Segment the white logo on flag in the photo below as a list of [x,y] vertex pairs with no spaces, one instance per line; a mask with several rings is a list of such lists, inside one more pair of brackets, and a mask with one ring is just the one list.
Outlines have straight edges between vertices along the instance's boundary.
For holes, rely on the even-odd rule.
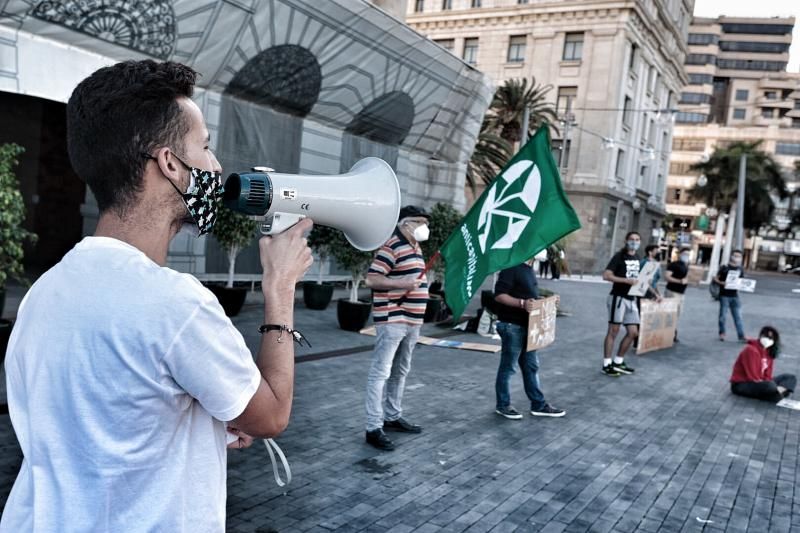
[[[505,234],[491,245],[490,249],[509,249],[514,245],[526,228],[538,203],[541,189],[541,176],[538,168],[531,160],[522,160],[514,164],[505,171],[491,187],[482,206],[478,221],[478,231],[482,230],[478,237],[482,253],[485,253],[494,217],[501,217],[508,220],[508,228]],[[505,210],[503,206],[514,199],[521,199],[530,213],[526,214]],[[530,168],[530,171],[526,182],[521,192],[504,195],[513,183],[524,176]],[[505,181],[506,185],[500,190],[499,180]]]

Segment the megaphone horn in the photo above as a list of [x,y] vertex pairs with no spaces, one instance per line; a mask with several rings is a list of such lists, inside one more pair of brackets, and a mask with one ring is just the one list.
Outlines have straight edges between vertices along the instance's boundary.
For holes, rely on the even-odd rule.
[[261,230],[263,234],[274,234],[282,232],[306,217],[312,218],[315,223],[341,230],[352,245],[362,251],[376,249],[391,236],[397,223],[401,201],[399,185],[395,174],[389,164],[379,158],[367,157],[356,162],[348,173],[339,175],[298,175],[277,173],[266,167],[253,167],[251,171],[231,174],[224,185],[223,203],[234,211],[263,219]]

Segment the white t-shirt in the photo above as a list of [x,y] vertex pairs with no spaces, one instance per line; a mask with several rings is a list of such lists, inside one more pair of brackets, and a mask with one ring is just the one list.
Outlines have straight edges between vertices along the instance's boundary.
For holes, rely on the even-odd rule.
[[0,532],[26,532],[119,531],[222,532],[225,528],[226,473],[226,432],[224,423],[240,415],[258,388],[261,376],[242,337],[226,316],[215,297],[193,277],[157,265],[139,250],[119,240],[88,236],[33,285],[21,304],[6,356],[7,387],[10,418],[25,457],[0,521]]

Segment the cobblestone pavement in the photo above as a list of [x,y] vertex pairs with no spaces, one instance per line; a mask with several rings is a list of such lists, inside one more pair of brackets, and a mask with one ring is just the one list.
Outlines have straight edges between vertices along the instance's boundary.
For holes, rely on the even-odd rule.
[[[370,338],[336,329],[334,305],[326,312],[306,311],[299,303],[297,324],[311,339],[314,348],[298,353],[295,402],[289,429],[277,439],[291,463],[294,479],[287,492],[275,485],[264,446],[229,453],[228,529],[234,532],[304,531],[445,532],[711,531],[800,532],[800,493],[794,491],[799,484],[800,412],[730,395],[727,379],[741,345],[716,340],[717,304],[709,299],[706,288],[690,288],[680,330],[681,342],[671,349],[627,358],[637,374],[612,379],[600,373],[608,285],[573,281],[541,283],[559,293],[572,316],[558,319],[557,344],[540,352],[542,385],[549,402],[568,411],[564,419],[539,419],[526,415],[522,421],[507,421],[494,414],[494,381],[498,355],[418,345],[407,385],[405,416],[426,428],[421,435],[392,435],[399,449],[385,454],[364,444],[363,394],[370,357]],[[747,335],[755,335],[766,322],[775,325],[784,337],[785,353],[776,363],[776,372],[800,373],[800,294],[792,293],[800,277],[761,276],[757,294],[742,296]],[[4,502],[19,466],[20,454],[7,416],[0,416],[0,506]],[[251,344],[256,342],[259,305],[255,297],[236,322]],[[512,386],[512,401],[521,412],[528,407],[518,375]],[[336,355],[355,347],[355,353],[317,360],[308,354]],[[456,339],[483,341],[477,335],[458,335]],[[446,330],[426,325],[428,333]]]

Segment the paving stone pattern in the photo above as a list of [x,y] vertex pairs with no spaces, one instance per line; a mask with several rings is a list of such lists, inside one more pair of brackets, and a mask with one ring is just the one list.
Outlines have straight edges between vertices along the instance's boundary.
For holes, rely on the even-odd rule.
[[[513,532],[747,531],[800,533],[800,496],[797,492],[800,412],[730,395],[727,379],[741,345],[716,341],[717,304],[709,299],[706,288],[689,288],[680,341],[673,349],[627,358],[637,374],[612,379],[600,373],[607,284],[547,280],[541,284],[561,294],[563,304],[574,316],[559,319],[557,344],[540,352],[542,385],[549,402],[568,411],[563,419],[542,419],[529,416],[520,378],[513,377],[512,403],[526,415],[522,421],[508,421],[494,414],[494,382],[498,355],[422,346],[417,346],[404,404],[406,417],[426,428],[420,435],[389,434],[399,446],[395,452],[380,452],[364,444],[364,390],[371,353],[367,351],[297,364],[294,410],[288,430],[277,439],[291,463],[294,479],[287,491],[276,486],[264,446],[229,453],[228,530],[234,532]],[[786,354],[776,362],[776,371],[800,374],[800,296],[791,293],[800,277],[759,277],[759,293],[742,296],[747,335],[756,335],[762,324],[774,324],[783,334]],[[315,345],[298,356],[371,344],[371,339],[336,329],[334,307],[324,312],[305,311],[299,303],[297,323]],[[4,502],[19,466],[20,454],[7,416],[0,416],[0,506]],[[258,296],[253,295],[243,315],[235,320],[253,347],[259,338],[252,332],[260,320]],[[482,341],[475,335],[458,335],[456,339]],[[426,333],[445,332],[427,325]]]

